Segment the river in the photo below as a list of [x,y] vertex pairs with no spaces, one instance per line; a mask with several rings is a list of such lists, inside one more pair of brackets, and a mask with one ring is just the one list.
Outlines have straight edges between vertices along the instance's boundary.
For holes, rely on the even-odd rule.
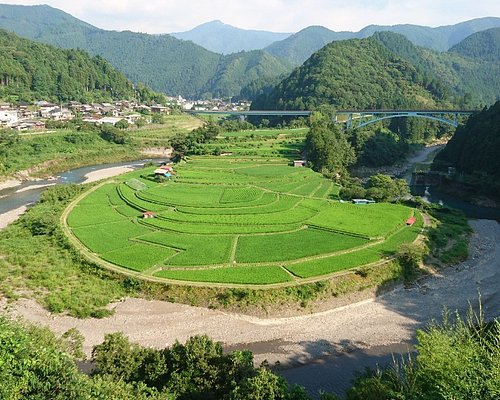
[[58,184],[78,184],[86,182],[90,182],[98,178],[96,175],[100,172],[103,177],[109,177],[120,174],[126,171],[141,168],[145,163],[153,161],[152,159],[144,159],[130,162],[132,161],[118,163],[102,164],[91,166],[83,167],[63,172],[51,178],[20,182],[10,187],[0,189],[0,229],[17,218],[24,210],[37,202],[40,198],[41,193],[48,187]]

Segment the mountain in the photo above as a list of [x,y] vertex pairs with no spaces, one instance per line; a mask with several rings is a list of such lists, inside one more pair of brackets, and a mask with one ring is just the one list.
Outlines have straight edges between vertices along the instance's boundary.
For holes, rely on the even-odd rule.
[[[415,45],[402,35],[390,32],[376,32],[373,37],[398,56],[413,64],[419,71],[425,75],[425,81],[454,99],[454,103],[463,107],[468,108],[486,104],[493,104],[498,98],[500,94],[500,62],[496,61],[485,60],[480,57],[470,57],[459,53],[460,48],[470,48],[471,40],[467,38],[456,46],[457,51],[439,52]],[[490,58],[486,51],[498,45],[494,40],[479,42],[475,39],[471,44],[479,46],[475,51],[479,54],[479,49],[483,48],[484,58]],[[472,37],[477,35],[480,40],[485,36],[493,37],[489,34],[475,33]],[[498,57],[498,52],[494,55]]]
[[473,33],[500,26],[500,18],[494,17],[485,17],[447,26],[443,26],[435,28],[415,25],[398,25],[390,26],[370,25],[357,32],[335,32],[323,27],[309,27],[279,42],[274,43],[265,49],[272,54],[287,59],[295,65],[300,65],[311,55],[329,42],[354,38],[364,38],[372,36],[377,31],[388,31],[402,34],[414,44],[438,51],[445,51]]
[[465,56],[488,61],[500,61],[500,28],[493,28],[473,34],[451,48],[449,52],[460,54]]
[[291,35],[290,33],[282,33],[254,30],[248,30],[242,29],[225,24],[219,20],[215,20],[198,26],[191,30],[185,32],[171,33],[171,35],[179,39],[185,40],[189,40],[213,52],[224,54],[229,54],[244,51],[257,50],[262,49],[271,44],[277,41],[281,41]]
[[0,98],[18,101],[28,101],[44,99],[54,101],[65,101],[76,100],[84,102],[103,101],[113,99],[134,99],[134,86],[123,74],[112,68],[110,64],[99,56],[93,58],[81,50],[64,50],[25,39],[20,38],[13,34],[0,30],[0,88]]
[[335,32],[321,26],[310,26],[291,36],[279,42],[275,42],[267,47],[265,50],[274,55],[288,60],[295,65],[300,65],[311,56],[311,54],[320,49],[330,42],[334,41],[350,39],[354,37],[353,32]]
[[48,6],[24,6],[0,5],[0,27],[12,31],[23,37],[64,48],[81,48],[94,55],[102,56],[134,82],[141,82],[160,92],[192,98],[209,97],[215,94],[221,97],[239,95],[241,87],[258,78],[268,79],[291,70],[289,63],[261,51],[246,52],[225,56],[209,51],[189,41],[180,40],[169,35],[151,35],[126,31],[122,32],[102,30],[77,19],[66,13]]
[[315,109],[325,103],[337,108],[380,109],[421,107],[430,109],[439,106],[448,106],[442,98],[442,91],[426,81],[426,77],[409,62],[397,56],[378,41],[372,38],[332,42],[315,53],[301,66],[295,69],[289,77],[285,79],[268,95],[260,96],[252,105],[252,109]]

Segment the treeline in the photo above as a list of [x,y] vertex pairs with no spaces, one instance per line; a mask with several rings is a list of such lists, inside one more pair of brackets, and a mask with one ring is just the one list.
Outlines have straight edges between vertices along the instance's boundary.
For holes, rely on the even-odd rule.
[[[257,128],[252,124],[246,121],[232,120],[221,120],[217,122],[213,120],[209,120],[204,126],[195,129],[187,134],[178,134],[169,140],[173,150],[173,154],[172,156],[174,160],[179,160],[189,155],[199,155],[208,154],[204,144],[211,142],[219,135],[225,132],[234,132],[242,130],[254,130]],[[216,150],[214,155],[219,155],[220,151]]]
[[323,106],[321,112],[316,112],[311,115],[309,132],[307,133],[304,148],[309,164],[318,172],[342,185],[340,196],[344,199],[367,198],[379,201],[396,201],[404,199],[410,195],[408,185],[404,179],[394,179],[389,176],[381,174],[373,175],[364,185],[361,180],[350,176],[350,169],[354,166],[379,166],[392,164],[406,155],[408,150],[408,143],[390,131],[380,128],[373,131],[360,130],[348,131],[343,130],[333,119],[333,110]]
[[453,178],[456,182],[462,182],[491,195],[500,198],[500,156],[500,104],[500,100],[491,107],[471,116],[465,125],[459,127],[454,135],[443,150],[437,155],[433,165],[433,169],[445,170],[449,167],[455,167],[457,172]]
[[139,85],[136,93],[132,83],[121,73],[116,70],[105,60],[99,56],[91,57],[82,50],[64,50],[22,39],[11,33],[0,30],[0,51],[2,55],[0,59],[0,98],[12,101],[24,101],[29,102],[42,99],[57,102],[64,102],[74,100],[88,103],[108,101],[115,99],[134,99],[136,95],[140,101],[159,100],[165,101],[164,96],[156,94],[143,85]]

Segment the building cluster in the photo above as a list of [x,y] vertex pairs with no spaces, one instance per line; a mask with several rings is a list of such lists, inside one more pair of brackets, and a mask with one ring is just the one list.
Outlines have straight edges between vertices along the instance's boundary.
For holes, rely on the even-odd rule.
[[250,109],[251,103],[250,101],[245,101],[245,100],[234,102],[228,101],[221,99],[199,100],[187,100],[179,96],[177,97],[169,97],[167,98],[169,102],[184,110],[212,111],[246,111]]
[[84,104],[72,101],[66,104],[54,104],[44,101],[40,101],[33,104],[23,103],[13,106],[7,103],[0,103],[0,128],[12,128],[20,131],[29,130],[45,130],[47,121],[69,121],[77,117],[85,122],[99,124],[108,124],[115,125],[120,121],[124,120],[131,124],[136,123],[138,119],[143,118],[147,115],[151,115],[156,113],[166,115],[171,114],[171,108],[160,105],[154,105],[150,106],[129,101],[118,101],[111,103],[100,103]]
[[97,103],[85,104],[74,101],[64,104],[55,104],[44,101],[39,101],[32,104],[26,103],[20,103],[15,106],[0,102],[0,128],[12,128],[20,131],[33,130],[46,130],[46,121],[69,121],[77,117],[88,123],[116,125],[120,121],[124,120],[130,124],[134,124],[141,118],[150,121],[150,116],[156,114],[169,115],[173,108],[187,110],[210,111],[244,111],[250,108],[251,103],[247,101],[242,101],[234,103],[219,99],[191,101],[180,97],[168,98],[170,107],[158,104],[154,105],[139,104],[133,101],[116,101],[112,103]]

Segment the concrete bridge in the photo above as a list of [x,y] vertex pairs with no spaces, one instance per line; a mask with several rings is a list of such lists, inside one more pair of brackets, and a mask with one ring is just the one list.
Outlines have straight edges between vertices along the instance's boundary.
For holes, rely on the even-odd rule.
[[[468,116],[477,111],[473,110],[422,110],[412,109],[410,110],[335,110],[335,116],[336,122],[345,124],[346,129],[354,129],[358,128],[387,119],[406,117],[414,117],[423,118],[436,121],[456,127],[458,126],[458,116]],[[222,115],[239,116],[243,118],[250,116],[261,116],[298,117],[308,117],[313,111],[287,110],[262,110],[240,111],[214,111],[188,110],[187,113],[192,114],[215,115]]]

